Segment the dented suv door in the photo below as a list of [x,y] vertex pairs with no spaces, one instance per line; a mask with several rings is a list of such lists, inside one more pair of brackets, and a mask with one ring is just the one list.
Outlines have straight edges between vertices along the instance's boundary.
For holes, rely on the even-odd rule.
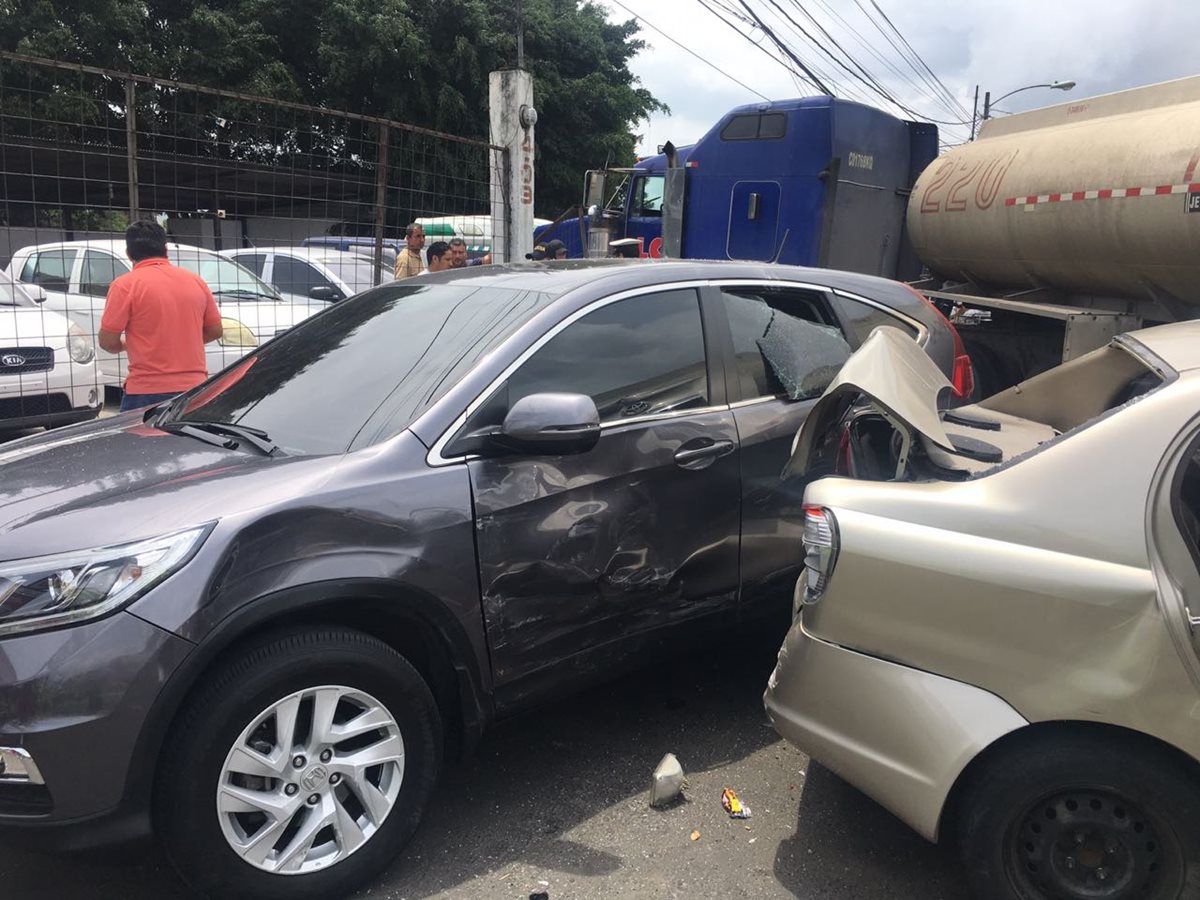
[[603,304],[547,339],[480,408],[480,416],[494,415],[523,396],[549,390],[589,394],[601,414],[602,434],[595,448],[577,455],[504,456],[471,460],[480,580],[498,707],[501,711],[598,675],[604,675],[660,636],[662,628],[734,608],[738,590],[739,488],[737,436],[731,411],[725,405],[723,379],[710,377],[698,292],[691,288],[654,291]]

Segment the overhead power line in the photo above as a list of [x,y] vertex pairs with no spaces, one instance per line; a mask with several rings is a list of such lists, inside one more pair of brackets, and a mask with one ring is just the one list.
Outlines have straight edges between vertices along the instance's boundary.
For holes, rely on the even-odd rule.
[[770,98],[746,84],[697,53],[687,46],[631,9],[619,0],[610,1],[624,10],[632,17],[661,35],[728,79],[768,102]]
[[[854,3],[898,59],[898,65],[868,41],[824,0],[816,0],[832,18],[818,19],[803,0],[698,0],[701,6],[788,71],[793,79],[799,78],[823,93],[897,110],[905,116],[942,125],[947,136],[954,140],[960,130],[965,138],[970,116],[874,0],[868,6],[859,0]],[[889,71],[896,81],[865,63],[846,45],[847,35]],[[939,108],[933,115],[919,110],[901,98],[906,91]],[[840,37],[833,32],[839,25],[844,35]]]

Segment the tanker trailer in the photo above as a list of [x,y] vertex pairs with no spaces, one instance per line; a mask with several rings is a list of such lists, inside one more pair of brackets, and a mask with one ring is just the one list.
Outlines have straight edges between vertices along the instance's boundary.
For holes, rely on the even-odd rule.
[[990,393],[1101,346],[1117,333],[1146,325],[1200,317],[1200,80],[1199,76],[1082,100],[986,121],[977,140],[948,151],[925,169],[914,186],[907,210],[908,238],[932,276],[915,285],[952,315],[972,356],[981,393]]

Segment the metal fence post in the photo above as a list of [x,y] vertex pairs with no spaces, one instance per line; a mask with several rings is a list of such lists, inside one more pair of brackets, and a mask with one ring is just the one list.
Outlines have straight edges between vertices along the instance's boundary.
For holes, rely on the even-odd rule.
[[386,220],[387,167],[390,126],[380,122],[379,129],[377,163],[377,179],[376,184],[374,246],[373,256],[374,262],[374,284],[378,285],[382,282],[383,239]]
[[131,222],[138,220],[140,207],[138,185],[137,136],[136,97],[136,82],[132,79],[125,79],[126,115],[127,167],[129,216]]

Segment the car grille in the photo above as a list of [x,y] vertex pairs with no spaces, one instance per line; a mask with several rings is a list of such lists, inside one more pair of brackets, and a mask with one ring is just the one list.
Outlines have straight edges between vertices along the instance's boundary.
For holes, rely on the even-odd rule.
[[47,371],[54,369],[54,350],[47,347],[0,347],[0,375]]
[[65,394],[53,394],[26,397],[0,398],[0,419],[26,418],[65,412],[69,412],[72,408],[70,400]]

